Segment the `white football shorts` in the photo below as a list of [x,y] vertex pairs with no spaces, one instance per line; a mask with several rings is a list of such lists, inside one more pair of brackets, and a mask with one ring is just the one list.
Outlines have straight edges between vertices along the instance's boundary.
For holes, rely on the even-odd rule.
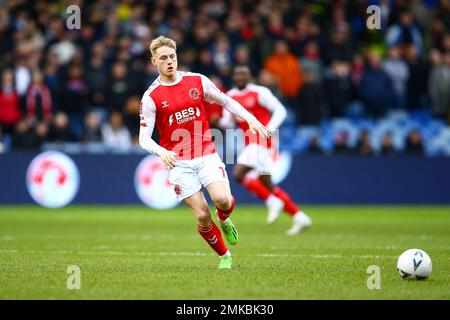
[[209,155],[189,160],[176,160],[175,167],[169,170],[169,181],[173,188],[179,201],[188,198],[203,188],[214,182],[229,182],[226,170],[225,169],[225,165],[217,153],[214,153]]
[[239,155],[237,159],[237,164],[244,165],[253,169],[259,175],[271,175],[273,166],[272,156],[273,150],[270,148],[256,144],[248,144],[244,149]]

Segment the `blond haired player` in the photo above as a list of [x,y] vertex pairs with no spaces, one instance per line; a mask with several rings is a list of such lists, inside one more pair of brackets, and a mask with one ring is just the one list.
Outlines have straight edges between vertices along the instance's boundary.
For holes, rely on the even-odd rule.
[[[235,206],[224,164],[217,153],[212,139],[205,109],[205,102],[216,103],[248,123],[249,130],[266,138],[270,136],[268,129],[238,103],[220,91],[208,78],[201,74],[178,71],[176,44],[172,39],[161,36],[152,41],[150,47],[152,64],[159,70],[159,76],[150,86],[142,97],[139,141],[142,148],[153,154],[157,154],[169,171],[169,180],[178,198],[190,207],[196,218],[198,231],[220,258],[219,269],[230,269],[232,265],[232,257],[224,242],[220,231],[212,220],[202,188],[206,188],[216,208],[216,213],[228,244],[235,245],[238,240],[238,232],[229,217]],[[151,138],[155,126],[161,136],[159,145]]]

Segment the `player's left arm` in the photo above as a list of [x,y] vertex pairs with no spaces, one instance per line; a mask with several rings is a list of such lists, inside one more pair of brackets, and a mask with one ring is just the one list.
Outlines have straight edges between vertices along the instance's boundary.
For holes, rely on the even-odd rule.
[[267,123],[267,127],[272,133],[278,129],[285,120],[287,116],[287,111],[283,104],[279,100],[278,98],[274,96],[272,92],[267,88],[261,86],[258,96],[259,103],[271,112],[271,118],[268,124]]
[[258,133],[265,138],[271,137],[270,131],[263,125],[250,113],[241,105],[236,101],[222,92],[205,76],[201,75],[201,79],[204,93],[203,99],[210,103],[216,103],[220,105],[231,113],[245,120],[248,123],[250,131],[254,133]]

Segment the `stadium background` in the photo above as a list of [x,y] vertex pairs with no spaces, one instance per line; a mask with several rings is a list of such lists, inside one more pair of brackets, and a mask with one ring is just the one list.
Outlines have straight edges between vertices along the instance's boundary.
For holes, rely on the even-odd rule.
[[[26,170],[33,157],[43,150],[59,150],[69,154],[80,169],[81,185],[74,202],[79,203],[139,203],[133,184],[135,167],[145,155],[138,145],[139,97],[158,75],[149,61],[148,44],[155,35],[164,34],[178,41],[179,69],[200,72],[210,77],[224,91],[231,87],[231,72],[233,64],[244,63],[250,66],[256,81],[272,89],[289,110],[289,117],[281,129],[281,149],[292,156],[291,172],[282,183],[298,201],[309,203],[450,203],[450,159],[450,1],[270,1],[191,1],[187,0],[125,1],[33,1],[17,0],[0,2],[0,65],[1,75],[0,102],[0,173],[2,178],[0,203],[31,203],[25,182]],[[381,31],[366,28],[367,7],[372,4],[381,6]],[[77,5],[81,10],[81,29],[69,30],[66,25],[68,5]],[[237,197],[241,202],[256,202],[241,187],[232,184]],[[214,127],[221,111],[211,108],[210,120]]]
[[[448,299],[450,266],[450,126],[450,0],[330,1],[247,0],[57,1],[0,0],[0,299],[297,299]],[[231,86],[230,71],[234,63],[248,63],[257,81],[271,88],[287,107],[290,113],[280,132],[282,161],[273,165],[284,178],[281,184],[314,221],[312,229],[294,238],[284,235],[293,221],[284,213],[274,225],[266,225],[266,207],[233,182],[232,190],[239,203],[232,217],[240,232],[239,244],[232,248],[235,269],[218,273],[216,257],[195,231],[194,218],[185,207],[160,210],[144,207],[137,191],[161,199],[174,194],[165,184],[158,160],[149,159],[137,144],[139,104],[142,93],[158,74],[149,62],[148,46],[152,38],[162,33],[178,41],[180,69],[204,73],[225,90]],[[396,270],[397,257],[408,248],[422,248],[433,258],[433,274],[426,281],[403,281]],[[367,7],[373,4],[381,6],[381,30],[366,29]],[[66,11],[71,4],[81,8],[81,29],[69,30],[66,24],[71,14]],[[368,266],[381,267],[381,290],[370,289]],[[81,290],[70,288],[70,266],[78,266],[81,273]],[[39,200],[47,205],[75,204],[52,210],[34,204]],[[135,179],[158,182],[149,189]],[[212,105],[210,119],[213,124],[219,117]],[[78,169],[79,179],[70,163],[71,158]],[[226,154],[234,149],[227,144]]]

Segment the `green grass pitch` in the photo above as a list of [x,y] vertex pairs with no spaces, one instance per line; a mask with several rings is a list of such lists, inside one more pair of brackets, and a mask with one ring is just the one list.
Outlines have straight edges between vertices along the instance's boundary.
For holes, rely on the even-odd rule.
[[[193,217],[185,206],[168,211],[156,211],[139,206],[106,207],[102,206],[76,206],[55,210],[51,210],[30,206],[0,206],[0,299],[450,299],[450,207],[402,206],[308,206],[304,208],[314,220],[313,228],[296,237],[288,237],[284,234],[292,221],[285,215],[273,226],[265,225],[266,213],[262,206],[238,206],[232,217],[240,232],[240,243],[231,249],[236,267],[232,270],[217,270],[218,259],[197,233]],[[421,248],[429,253],[434,264],[431,278],[422,281],[402,280],[396,272],[396,258],[408,248]],[[368,290],[366,269],[371,265],[381,266],[381,289]],[[78,265],[81,271],[81,290],[67,290],[68,265]]]

